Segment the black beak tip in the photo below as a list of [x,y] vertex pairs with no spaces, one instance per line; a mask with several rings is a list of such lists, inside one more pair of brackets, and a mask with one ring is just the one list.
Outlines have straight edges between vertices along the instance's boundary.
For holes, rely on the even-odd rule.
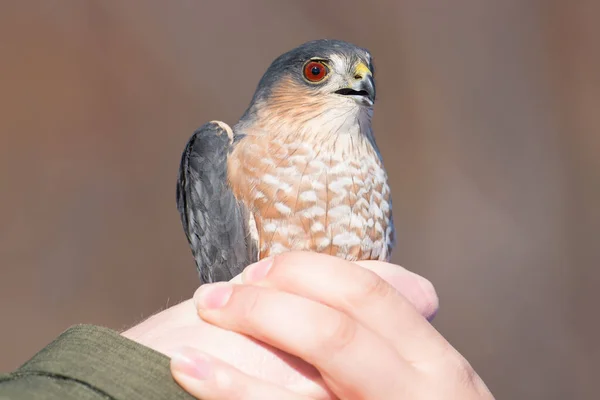
[[359,88],[359,90],[348,88],[343,88],[334,92],[337,94],[351,96],[361,96],[365,98],[371,106],[375,100],[375,91],[374,86],[366,83],[362,83]]

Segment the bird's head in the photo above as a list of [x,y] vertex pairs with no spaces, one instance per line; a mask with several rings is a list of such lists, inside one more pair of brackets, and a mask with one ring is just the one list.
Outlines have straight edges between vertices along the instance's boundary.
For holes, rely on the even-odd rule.
[[260,81],[254,97],[253,102],[262,101],[277,100],[276,96],[288,94],[298,99],[298,104],[311,99],[315,99],[328,102],[332,105],[342,105],[355,104],[361,107],[371,108],[375,101],[376,94],[372,59],[370,54],[367,50],[344,41],[323,39],[305,43],[280,56],[272,62]]
[[370,135],[370,121],[376,94],[372,57],[367,50],[344,41],[322,39],[305,43],[276,58],[267,69],[259,83],[251,103],[238,126],[243,131],[256,131],[279,132],[292,130],[304,132],[308,135],[357,131]]

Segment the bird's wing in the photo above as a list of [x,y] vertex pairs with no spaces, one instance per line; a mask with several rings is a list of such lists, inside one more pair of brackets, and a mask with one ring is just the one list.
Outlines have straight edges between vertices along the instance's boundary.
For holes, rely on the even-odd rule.
[[228,183],[227,176],[227,159],[233,145],[233,134],[231,128],[223,122],[213,121],[204,125],[195,132],[189,140],[182,154],[177,185],[177,206],[185,232],[193,254],[202,283],[225,281],[238,274],[249,264],[256,261],[256,241],[251,235],[249,225],[250,214],[244,205],[237,200]]

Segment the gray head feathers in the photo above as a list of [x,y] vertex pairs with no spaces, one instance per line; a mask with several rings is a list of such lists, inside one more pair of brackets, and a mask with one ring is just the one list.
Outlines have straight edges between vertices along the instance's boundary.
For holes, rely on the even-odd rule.
[[331,39],[320,39],[305,43],[277,57],[270,65],[260,80],[249,107],[245,115],[251,112],[252,106],[258,102],[268,97],[274,85],[281,81],[282,77],[290,77],[294,79],[299,83],[306,84],[302,77],[302,67],[309,59],[318,58],[328,61],[333,56],[345,59],[346,63],[349,67],[359,61],[364,62],[374,75],[374,69],[372,59],[368,50],[344,41]]

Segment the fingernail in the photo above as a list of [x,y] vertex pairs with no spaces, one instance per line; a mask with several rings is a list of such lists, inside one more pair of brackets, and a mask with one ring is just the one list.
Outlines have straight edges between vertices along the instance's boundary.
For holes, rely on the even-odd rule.
[[208,379],[211,370],[210,365],[210,361],[208,357],[202,353],[195,351],[193,353],[189,350],[182,350],[174,353],[171,359],[171,366],[173,370],[189,377],[200,380],[204,380]]
[[224,282],[219,283],[202,285],[196,292],[194,296],[194,301],[197,308],[210,309],[222,308],[228,301],[231,296],[234,287],[231,284]]
[[423,293],[423,298],[426,299],[426,304],[424,310],[424,314],[427,320],[430,322],[434,319],[436,315],[439,310],[439,298],[435,289],[432,283],[428,280],[423,278],[418,280],[418,283],[422,293]]
[[247,267],[244,271],[242,277],[244,282],[255,282],[260,280],[266,277],[272,266],[274,261],[273,257],[267,257]]

